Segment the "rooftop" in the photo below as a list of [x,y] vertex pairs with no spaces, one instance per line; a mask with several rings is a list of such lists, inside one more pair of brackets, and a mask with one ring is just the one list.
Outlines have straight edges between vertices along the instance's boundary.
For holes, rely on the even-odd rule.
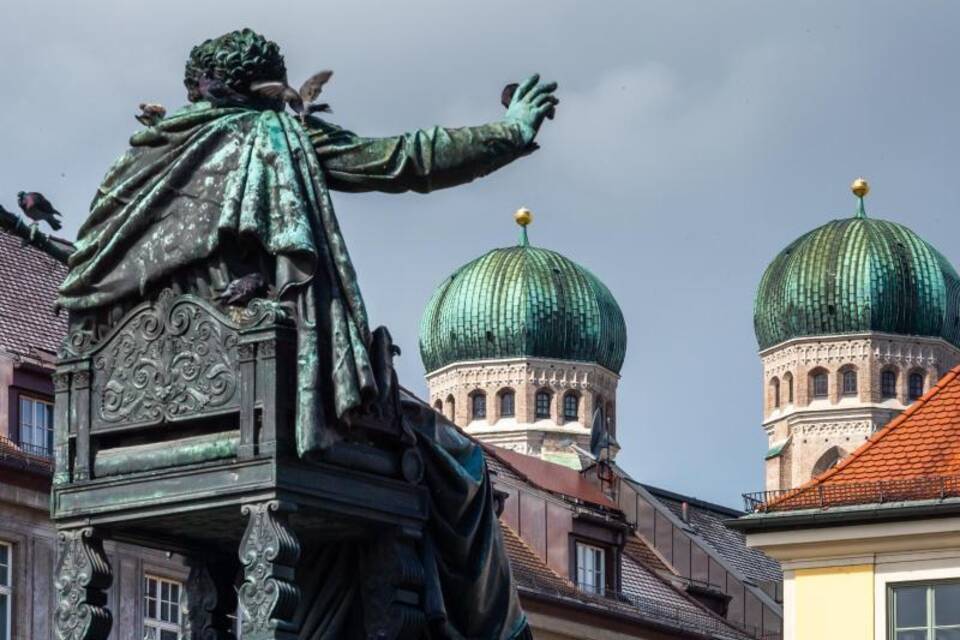
[[0,210],[0,351],[46,361],[44,355],[54,354],[59,348],[67,327],[66,313],[57,315],[54,309],[57,289],[67,273],[66,259],[70,245],[66,242],[38,232],[31,241],[28,227],[17,217]]
[[835,510],[839,507],[881,504],[907,506],[911,503],[960,497],[960,366],[948,373],[922,397],[837,465],[800,487],[785,491],[746,495],[748,508],[758,514],[804,510]]

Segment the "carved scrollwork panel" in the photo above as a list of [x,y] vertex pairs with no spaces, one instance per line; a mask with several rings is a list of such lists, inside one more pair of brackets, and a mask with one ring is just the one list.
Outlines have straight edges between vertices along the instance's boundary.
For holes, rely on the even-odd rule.
[[94,376],[94,420],[100,424],[155,423],[180,419],[226,409],[237,404],[239,393],[238,352],[239,335],[192,296],[175,297],[167,292],[156,304],[145,307],[132,316],[93,358]]
[[106,609],[106,590],[112,582],[111,570],[100,539],[91,527],[82,529],[61,531],[58,535],[58,550],[54,584],[57,596],[57,606],[54,615],[54,626],[57,640],[106,640],[112,625],[111,613]]
[[273,637],[266,635],[286,624],[293,616],[300,599],[300,591],[294,580],[294,570],[301,551],[300,545],[288,524],[281,504],[275,501],[243,505],[242,512],[249,518],[240,546],[240,560],[244,568],[244,581],[238,592],[238,602],[242,617],[242,638]]

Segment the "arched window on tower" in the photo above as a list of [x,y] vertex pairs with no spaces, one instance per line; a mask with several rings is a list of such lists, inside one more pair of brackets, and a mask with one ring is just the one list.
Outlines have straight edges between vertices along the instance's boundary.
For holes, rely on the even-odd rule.
[[445,414],[448,419],[452,422],[456,422],[456,402],[454,397],[451,393],[447,398],[445,402],[445,407],[446,409]]
[[841,394],[844,396],[853,396],[857,395],[857,371],[851,367],[847,369],[843,370],[841,380]]
[[792,373],[788,372],[783,375],[783,382],[786,387],[787,396],[786,401],[788,404],[792,404],[794,401],[794,382]]
[[838,446],[833,446],[821,455],[815,464],[812,470],[811,477],[815,477],[837,465],[847,453]]
[[579,395],[573,391],[569,391],[564,395],[563,402],[563,411],[564,421],[569,422],[577,421],[579,417]]
[[508,389],[500,392],[499,396],[500,416],[502,418],[515,416],[515,394],[513,390]]
[[546,419],[550,418],[550,412],[551,396],[550,392],[543,390],[536,392],[535,399],[535,419]]
[[471,414],[473,420],[485,419],[487,415],[486,406],[486,395],[482,392],[478,391],[471,394]]
[[779,408],[781,403],[780,392],[780,382],[779,378],[775,377],[770,381],[771,392],[771,396],[772,406],[775,408]]
[[895,398],[897,394],[897,371],[894,369],[886,369],[881,372],[881,397],[884,399],[888,399]]
[[434,406],[435,411],[442,414],[443,412],[443,404],[442,400],[438,399],[434,402],[433,408]]
[[922,373],[918,372],[914,372],[909,375],[908,382],[908,395],[910,402],[918,399],[924,394],[924,377]]
[[821,368],[822,369],[816,369],[810,373],[810,395],[812,399],[820,399],[828,397],[828,375],[827,371]]

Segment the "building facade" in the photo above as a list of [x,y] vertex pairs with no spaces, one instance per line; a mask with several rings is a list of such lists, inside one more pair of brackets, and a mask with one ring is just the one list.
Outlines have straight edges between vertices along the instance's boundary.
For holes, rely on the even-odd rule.
[[784,574],[784,640],[867,640],[942,639],[960,636],[960,366],[949,372],[923,396],[836,466],[794,490],[770,492],[748,497],[752,512],[734,524],[747,533],[747,543],[781,561]]
[[763,425],[769,442],[764,471],[767,490],[795,488],[835,464],[926,392],[942,374],[960,362],[960,278],[952,266],[934,247],[901,224],[866,217],[863,199],[869,189],[861,179],[852,186],[859,203],[853,217],[832,221],[800,237],[779,253],[762,276],[755,301],[754,320],[763,368]]
[[[63,259],[71,249],[70,244],[39,234],[35,236],[15,217],[0,211],[0,640],[52,640],[56,598],[53,580],[56,532],[50,520],[49,496],[52,474],[53,394],[53,363],[66,327],[66,319],[53,310],[56,289],[67,271]],[[109,592],[109,607],[117,613],[110,638],[117,640],[179,640],[182,627],[181,602],[188,570],[182,557],[140,547],[106,542],[105,550],[116,576]]]

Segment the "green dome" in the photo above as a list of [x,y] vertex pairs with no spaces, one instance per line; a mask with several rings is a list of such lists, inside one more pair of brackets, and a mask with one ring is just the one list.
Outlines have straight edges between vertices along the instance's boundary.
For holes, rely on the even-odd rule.
[[597,363],[618,374],[625,356],[626,328],[621,310],[607,287],[589,271],[556,252],[527,245],[524,235],[520,246],[495,249],[458,269],[437,288],[424,312],[420,327],[420,353],[428,373],[455,362],[516,357],[541,357]]
[[960,347],[960,278],[947,260],[933,247],[909,229],[897,223],[865,217],[861,203],[856,217],[832,221],[800,237],[781,252],[766,269],[758,288],[754,308],[755,333],[761,350],[795,337],[877,331],[895,334],[940,337]]

